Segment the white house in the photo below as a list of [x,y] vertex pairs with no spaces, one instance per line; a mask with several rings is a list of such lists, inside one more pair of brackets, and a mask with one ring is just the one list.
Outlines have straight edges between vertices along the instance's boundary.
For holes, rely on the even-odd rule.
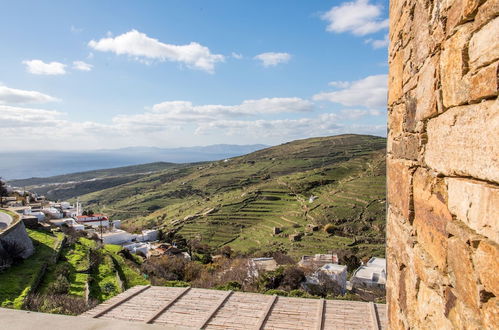
[[77,210],[76,208],[71,208],[67,209],[63,209],[63,211],[62,211],[64,216],[67,217],[75,218],[78,215]]
[[35,212],[31,212],[27,214],[30,215],[35,216],[38,220],[38,222],[41,222],[45,220],[45,214],[43,212],[37,211]]
[[352,287],[355,288],[384,288],[386,283],[386,259],[382,258],[373,257],[364,265],[359,267],[354,273],[351,279]]
[[76,216],[76,221],[80,224],[95,227],[103,226],[104,227],[109,227],[109,221],[107,216],[100,214],[93,214],[95,215],[87,216],[84,215],[80,216]]
[[159,230],[143,230],[141,235],[137,235],[137,238],[136,236],[137,241],[155,241],[159,239]]
[[261,258],[253,258],[248,261],[248,276],[251,277],[258,277],[260,272],[272,271],[276,269],[277,269],[278,265],[276,261],[271,257],[263,257]]
[[151,248],[151,247],[149,244],[145,243],[133,243],[129,244],[123,245],[123,249],[124,248],[135,254],[139,252],[145,256],[148,257],[148,253]]
[[68,202],[61,202],[60,205],[61,209],[66,210],[71,209],[72,207],[70,203]]
[[338,256],[335,254],[315,254],[314,256],[310,256],[304,255],[301,259],[298,264],[300,267],[317,269],[327,264],[337,264],[338,262]]
[[343,294],[346,292],[347,280],[347,266],[332,263],[328,263],[321,267],[311,275],[306,277],[306,281],[303,286],[307,289],[310,289],[312,285],[315,286],[328,286],[328,284],[332,282],[338,285],[340,289],[340,293]]
[[50,208],[46,208],[42,209],[42,212],[46,214],[48,216],[55,219],[61,219],[63,216],[62,212],[61,212],[57,209],[53,207],[48,207]]
[[106,244],[121,244],[131,242],[135,237],[135,235],[129,233],[123,230],[115,230],[113,231],[104,233],[102,236],[103,243]]
[[347,275],[347,267],[346,265],[342,265],[330,263],[321,267],[318,271],[325,275],[331,280],[337,283],[342,289],[343,293],[344,293],[346,289]]

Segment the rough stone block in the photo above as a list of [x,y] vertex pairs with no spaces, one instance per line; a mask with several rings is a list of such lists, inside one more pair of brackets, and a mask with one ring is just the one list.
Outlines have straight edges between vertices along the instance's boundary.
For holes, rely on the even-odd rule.
[[411,202],[412,193],[411,189],[412,175],[413,170],[411,170],[407,162],[388,159],[387,164],[387,197],[390,207],[395,207],[403,216],[406,221],[410,221],[410,217],[412,209]]
[[499,59],[499,17],[497,17],[489,22],[478,31],[479,32],[474,33],[469,43],[469,61],[471,67],[481,67]]
[[496,328],[499,323],[499,298],[495,297],[494,297],[484,304],[482,308],[482,319],[486,329],[496,329]]
[[447,34],[450,34],[457,25],[462,23],[468,21],[473,18],[473,14],[475,13],[477,9],[480,4],[480,0],[454,0],[449,10],[447,16]]
[[477,13],[474,19],[475,20],[475,24],[477,27],[481,27],[487,23],[492,19],[498,15],[499,11],[499,0],[488,0],[483,3],[479,8]]
[[421,246],[420,244],[416,244],[413,251],[414,252],[413,259],[414,268],[417,275],[428,287],[433,288],[440,288],[443,286],[448,284],[447,277],[443,276],[441,272],[437,268],[434,264],[433,259],[428,254]]
[[419,288],[419,293],[418,293],[416,314],[419,319],[419,327],[429,329],[429,328],[438,329],[451,329],[453,324],[444,316],[444,300],[437,292],[423,283],[420,283]]
[[403,61],[403,51],[398,51],[395,55],[390,64],[389,71],[388,88],[389,86],[388,97],[388,104],[391,105],[393,104],[402,97],[403,89],[402,87],[403,71],[404,66]]
[[460,239],[452,236],[448,241],[448,257],[447,255],[451,283],[454,287],[454,293],[458,300],[462,301],[466,306],[475,310],[479,309],[479,291],[478,283],[471,260],[471,247]]
[[456,33],[442,44],[443,49],[440,58],[440,73],[442,89],[442,94],[444,106],[449,107],[459,105],[468,102],[467,83],[466,85],[462,78],[467,72],[467,55],[464,51],[468,42],[471,37],[472,27],[472,23],[467,23],[467,24],[460,26]]
[[469,97],[468,96],[469,101],[479,101],[483,99],[492,97],[498,94],[498,83],[499,62],[495,62],[479,70],[475,73],[470,73],[462,79],[468,80],[464,83],[469,87],[468,91]]
[[445,178],[448,189],[448,205],[449,209],[456,217],[478,233],[485,236],[498,243],[499,241],[499,188],[493,185],[487,184],[474,180],[455,178]]
[[428,122],[427,129],[428,141],[426,147],[425,160],[426,164],[437,171],[449,176],[459,175],[472,177],[488,181],[499,183],[499,134],[499,101],[485,101],[478,104],[458,107],[449,110]]
[[452,217],[446,206],[446,194],[444,185],[441,179],[436,178],[424,169],[420,168],[415,172],[413,184],[414,212],[414,226],[417,232],[417,240],[426,251],[432,258],[440,270],[445,270],[446,266],[447,242],[447,223],[452,221]]
[[388,123],[389,133],[390,137],[393,137],[401,135],[403,131],[403,125],[405,114],[405,104],[403,103],[393,106],[388,117]]
[[413,53],[411,57],[411,61],[416,69],[419,69],[425,61],[429,54],[430,50],[430,46],[428,41],[430,37],[429,26],[428,22],[429,18],[428,8],[420,1],[414,1],[413,19],[412,22],[411,33],[413,37],[414,48],[413,49]]
[[415,117],[417,121],[423,120],[429,117],[436,115],[437,111],[437,97],[438,93],[437,88],[437,74],[438,58],[437,56],[433,56],[426,61],[419,74],[419,78],[415,93],[417,101],[417,107]]
[[473,256],[474,267],[482,284],[486,291],[493,293],[495,296],[499,296],[499,276],[497,273],[499,269],[499,246],[492,242],[484,240],[480,242]]
[[391,147],[389,150],[395,158],[399,158],[411,160],[417,160],[419,153],[419,137],[414,134],[408,134],[392,140],[390,145]]
[[417,100],[415,96],[412,94],[415,94],[411,92],[407,94],[405,101],[406,112],[405,116],[404,125],[404,131],[409,132],[416,132],[417,122],[415,118],[417,109]]
[[415,243],[413,236],[413,231],[411,226],[407,222],[407,220],[402,218],[401,216],[394,213],[392,208],[389,208],[387,214],[387,254],[394,256],[393,263],[389,264],[394,267],[389,268],[389,273],[398,272],[404,265],[408,265],[411,261],[410,260],[412,253],[411,249],[412,249]]

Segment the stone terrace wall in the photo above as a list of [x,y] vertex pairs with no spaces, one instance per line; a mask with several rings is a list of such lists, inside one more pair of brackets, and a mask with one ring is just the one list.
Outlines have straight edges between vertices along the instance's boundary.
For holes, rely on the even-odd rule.
[[20,219],[16,219],[8,228],[0,232],[0,250],[3,250],[5,244],[14,243],[24,250],[21,256],[24,258],[28,258],[30,256],[34,253],[34,247],[30,237],[28,235],[24,223]]
[[491,328],[499,323],[499,105],[498,99],[499,19],[499,0],[392,0],[390,6],[389,88],[388,179],[388,196],[387,243],[388,273],[387,297],[389,308],[389,322],[392,329],[413,328]]

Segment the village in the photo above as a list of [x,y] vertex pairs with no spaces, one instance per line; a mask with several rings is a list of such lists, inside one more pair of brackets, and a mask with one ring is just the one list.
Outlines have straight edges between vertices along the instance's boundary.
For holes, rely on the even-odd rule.
[[[132,253],[148,259],[164,256],[172,256],[181,258],[190,263],[192,258],[190,249],[179,247],[163,238],[161,230],[157,229],[149,229],[143,230],[139,233],[131,233],[121,228],[121,219],[110,219],[107,215],[94,213],[90,210],[86,210],[78,200],[73,204],[66,202],[54,202],[34,193],[17,189],[7,186],[8,196],[1,198],[3,206],[19,215],[26,228],[44,228],[48,230],[68,230],[98,241],[102,244],[109,244],[118,245]],[[330,251],[313,255],[303,255],[295,266],[302,270],[305,275],[300,281],[300,289],[313,295],[324,295],[330,293],[341,296],[350,293],[355,293],[366,299],[371,299],[384,296],[386,277],[386,262],[384,258],[372,257],[355,269],[348,269],[347,265],[340,264],[338,255]],[[262,274],[276,271],[282,265],[273,256],[268,257],[247,258],[245,269],[247,274],[245,281],[257,280]],[[209,259],[215,261],[223,256],[219,254],[212,254]]]

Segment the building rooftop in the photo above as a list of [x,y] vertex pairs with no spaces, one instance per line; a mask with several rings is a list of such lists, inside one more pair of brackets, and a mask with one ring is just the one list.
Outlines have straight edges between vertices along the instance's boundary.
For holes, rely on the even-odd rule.
[[377,267],[386,269],[386,259],[384,258],[373,257],[367,262],[367,266],[370,267]]
[[342,265],[330,263],[329,264],[325,264],[325,265],[321,267],[321,269],[326,271],[333,272],[341,272],[346,271],[347,267],[346,265]]
[[353,301],[313,299],[282,297],[261,294],[191,288],[158,287],[154,286],[136,286],[109,300],[82,315],[85,317],[103,320],[125,320],[135,324],[147,324],[173,326],[177,328],[204,329],[314,329],[386,329],[386,305]]

